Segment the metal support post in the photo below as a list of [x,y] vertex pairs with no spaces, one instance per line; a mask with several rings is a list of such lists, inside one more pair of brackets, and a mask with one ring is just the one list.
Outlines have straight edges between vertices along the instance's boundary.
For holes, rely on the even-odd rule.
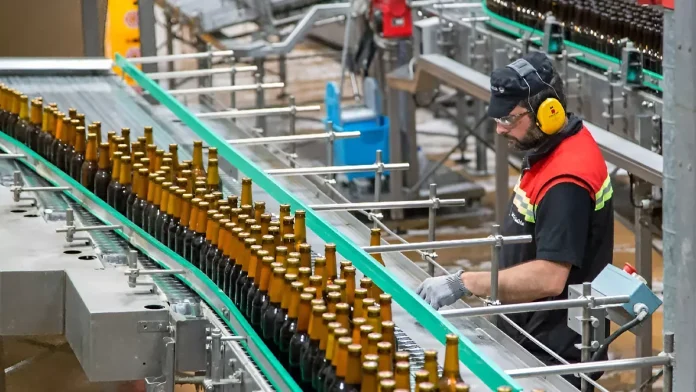
[[165,359],[163,363],[163,373],[166,385],[165,392],[174,392],[175,386],[175,377],[176,373],[175,364],[175,338],[170,337],[163,338],[165,346]]
[[[295,98],[292,94],[289,98],[290,111],[290,115],[289,128],[290,136],[296,136],[296,130],[297,110]],[[293,159],[290,160],[290,166],[294,168],[296,165],[296,156],[297,158],[296,152],[297,148],[295,143],[291,143],[291,152]]]
[[[197,67],[199,71],[207,70],[212,68],[208,66],[209,62],[210,56],[205,56],[207,57],[202,57],[197,60]],[[208,74],[199,73],[202,75],[198,77],[197,87],[200,88],[207,87]],[[199,38],[196,44],[196,48],[198,52],[211,53],[207,51],[207,44]],[[205,100],[207,97],[201,95],[198,100],[201,105],[205,105]]]
[[[377,170],[375,171],[374,188],[374,199],[375,203],[380,203],[382,187],[381,185],[383,172],[384,170],[384,165],[382,161],[382,151],[377,149],[376,154],[376,160]],[[373,214],[379,214],[379,209],[374,209],[370,212]],[[373,227],[377,228],[376,218],[373,222]]]
[[[174,37],[173,28],[173,15],[168,14],[168,11],[164,10],[166,29],[166,55],[172,55],[174,51],[173,44]],[[166,65],[167,72],[174,72],[174,62],[167,62]],[[175,85],[174,80],[171,79],[167,81],[168,90],[173,90]]]
[[221,379],[222,375],[222,343],[221,339],[222,335],[220,329],[214,328],[211,332],[211,338],[212,338],[210,346],[211,354],[210,379],[215,383],[219,383]]
[[[671,361],[663,366],[663,392],[673,392],[673,365]],[[663,353],[668,356],[673,360],[674,358],[674,334],[671,332],[665,332],[663,339]]]
[[[592,330],[592,318],[589,306],[584,306],[582,313],[582,321],[581,352],[581,362],[589,362],[591,358]],[[592,293],[591,283],[585,282],[583,285],[583,298],[591,298]],[[589,392],[590,386],[585,379],[581,379],[581,392]]]
[[[256,65],[258,70],[255,76],[256,80],[256,83],[262,83],[265,76],[264,62],[264,58],[256,58]],[[263,89],[257,89],[256,100],[256,108],[260,109],[265,107],[264,93]],[[265,131],[266,127],[266,119],[263,117],[257,117],[255,126],[263,132]]]
[[[237,91],[233,90],[230,93],[230,109],[236,109],[237,105],[236,104],[236,92]],[[234,67],[230,73],[230,86],[235,86],[236,82],[236,75],[237,71]],[[234,123],[237,120],[233,120]]]
[[[327,129],[329,136],[327,147],[327,166],[334,166],[335,139],[335,133],[333,127],[333,121],[327,121]],[[333,174],[326,177],[329,180],[333,180]]]
[[280,55],[278,59],[279,72],[279,76],[280,80],[284,85],[284,86],[278,96],[278,98],[282,98],[286,96],[286,91],[285,87],[287,80],[287,60],[285,55]]
[[[652,233],[650,228],[651,210],[649,207],[652,202],[649,200],[652,189],[652,185],[642,180],[636,180],[634,184],[633,194],[637,205],[645,208],[634,208],[635,260],[636,271],[646,280],[646,285],[652,289]],[[652,322],[646,322],[640,324],[634,331],[636,342],[636,357],[643,357],[652,355]],[[636,369],[636,387],[638,388],[645,382],[652,377],[651,370],[646,368]]]
[[[437,203],[437,184],[433,183],[429,185],[429,197],[432,204],[429,209],[428,222],[428,241],[433,242],[436,240],[436,218],[437,208],[439,207],[439,203]],[[427,271],[430,276],[434,276],[435,272],[435,267],[432,263],[428,263],[428,271]],[[425,252],[429,253],[434,254],[433,250],[426,250]]]
[[696,363],[696,339],[692,338],[696,319],[695,294],[692,286],[696,280],[696,265],[693,261],[696,231],[691,212],[696,210],[696,178],[694,174],[696,159],[693,148],[696,143],[696,133],[690,131],[696,121],[696,72],[693,65],[696,60],[696,54],[692,42],[696,41],[696,3],[688,0],[676,0],[675,11],[664,8],[663,103],[663,150],[664,164],[663,195],[664,293],[664,330],[673,331],[678,343],[675,347],[675,362],[679,365],[675,368],[673,389],[677,391],[690,391],[696,389],[696,373],[693,368]]
[[[403,161],[402,129],[399,100],[399,90],[389,87],[386,89],[387,95],[387,114],[389,117],[389,141],[390,161],[395,162],[399,162]],[[390,200],[397,201],[401,199],[404,187],[404,174],[399,172],[392,172],[389,176],[389,186]],[[393,210],[389,212],[392,220],[399,220],[404,218],[404,210]],[[378,49],[378,54],[381,54],[382,50]]]
[[[157,55],[157,48],[155,28],[156,24],[154,6],[154,0],[138,0],[138,20],[139,30],[140,52],[142,56],[153,56]],[[157,72],[157,63],[142,64],[142,72]],[[91,38],[97,40],[100,35],[95,33],[94,38]],[[95,8],[97,3],[92,0],[88,0],[89,2],[93,3]]]
[[[83,57],[99,57],[104,55],[102,44],[99,39],[100,35],[99,15],[98,4],[95,0],[81,0],[82,15]],[[145,14],[149,11],[140,11],[140,7],[147,7],[147,0],[146,4],[139,7],[139,19],[141,18],[140,14]],[[154,14],[152,20],[145,19],[146,24],[149,20],[154,27]],[[151,0],[149,0],[150,4],[150,8],[149,12],[153,12]],[[141,41],[141,52],[144,49]],[[140,27],[142,32],[142,25],[141,23]],[[152,39],[154,40],[154,30]]]
[[493,303],[496,304],[498,303],[498,288],[499,268],[500,256],[503,242],[503,238],[500,234],[500,225],[496,224],[492,224],[492,235],[496,242],[491,246],[491,281],[490,298]]

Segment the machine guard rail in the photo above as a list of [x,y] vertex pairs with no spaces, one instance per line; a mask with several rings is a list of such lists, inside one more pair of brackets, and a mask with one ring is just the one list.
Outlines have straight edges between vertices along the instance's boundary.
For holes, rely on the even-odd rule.
[[253,162],[242,155],[208,127],[181,103],[122,56],[117,54],[115,63],[142,88],[174,114],[207,144],[218,149],[218,154],[245,175],[280,203],[290,204],[292,210],[306,210],[306,226],[327,243],[335,243],[341,255],[352,262],[362,272],[373,280],[375,284],[393,296],[394,301],[407,311],[440,342],[444,344],[446,335],[452,333],[459,336],[459,360],[486,385],[492,390],[505,385],[510,386],[513,391],[522,391],[521,386],[481,352],[448,321],[411,290],[403,286],[392,277],[385,268],[329,223],[296,196],[282,187]]

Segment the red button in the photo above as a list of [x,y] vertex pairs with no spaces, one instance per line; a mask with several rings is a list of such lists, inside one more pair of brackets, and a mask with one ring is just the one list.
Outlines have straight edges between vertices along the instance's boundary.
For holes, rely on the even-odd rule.
[[637,273],[637,271],[633,266],[628,263],[625,263],[623,270],[629,274],[630,275],[634,273]]

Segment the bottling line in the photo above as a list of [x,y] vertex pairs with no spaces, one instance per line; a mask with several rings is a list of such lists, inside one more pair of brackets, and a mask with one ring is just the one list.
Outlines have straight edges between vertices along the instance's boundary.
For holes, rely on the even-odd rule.
[[[194,384],[213,391],[411,389],[446,390],[576,391],[561,375],[581,376],[583,389],[608,390],[589,376],[597,371],[636,370],[638,388],[651,380],[651,368],[662,368],[663,390],[688,390],[688,375],[674,376],[680,334],[687,328],[674,321],[665,329],[663,351],[653,356],[649,318],[663,303],[652,291],[652,234],[656,227],[665,227],[665,251],[674,244],[674,211],[662,203],[674,194],[674,178],[662,173],[676,121],[669,122],[667,78],[675,75],[667,39],[675,34],[667,20],[684,27],[693,6],[679,16],[668,10],[628,7],[618,0],[600,6],[591,1],[425,1],[382,1],[362,14],[359,1],[288,7],[299,12],[284,22],[294,29],[275,45],[263,38],[243,45],[232,39],[199,45],[200,52],[102,60],[0,59],[0,180],[8,192],[0,193],[6,257],[0,269],[0,336],[64,335],[91,382],[145,381],[147,391],[173,391],[176,384]],[[568,287],[569,299],[508,305],[497,302],[498,256],[503,245],[530,242],[531,236],[502,236],[496,224],[486,238],[436,241],[436,217],[441,210],[465,205],[467,200],[439,192],[432,175],[447,157],[424,172],[418,168],[414,95],[455,90],[453,97],[430,104],[457,124],[460,138],[452,153],[473,135],[476,145],[476,170],[486,174],[487,150],[495,149],[496,219],[501,224],[508,197],[508,167],[516,157],[482,117],[490,95],[489,72],[532,50],[547,53],[565,80],[570,108],[581,115],[609,163],[630,173],[637,269],[608,266],[591,282]],[[348,74],[357,105],[342,106],[344,80],[327,86],[325,132],[295,134],[296,114],[320,111],[320,105],[264,107],[263,91],[285,87],[285,82],[267,82],[263,66],[270,57],[287,55],[312,30],[338,28],[344,49],[341,62]],[[490,246],[492,293],[475,307],[461,301],[446,309],[435,311],[413,292],[424,278],[446,272],[438,263],[436,249]],[[582,363],[568,363],[514,324],[505,314],[568,308],[568,326],[582,336]],[[305,370],[285,341],[270,335],[254,311],[251,296],[278,313],[281,320],[323,363],[333,382],[328,389],[311,383],[324,376]],[[336,156],[339,143],[362,138],[364,130],[347,126],[365,113],[387,127],[387,146],[359,164],[346,164]],[[409,243],[391,229],[385,217],[398,220],[408,209],[428,210],[428,242]],[[592,361],[591,356],[638,324],[635,359]],[[374,184],[368,197],[350,201],[338,188],[335,176],[369,172]],[[494,325],[501,318],[562,363],[548,367]],[[687,324],[692,312],[674,310],[675,293],[683,288],[690,272],[666,276],[665,312]],[[255,15],[209,25],[198,37],[202,40],[221,27],[250,20],[278,27],[270,8],[251,2]],[[297,154],[296,143],[307,143],[326,151],[324,167]],[[256,92],[256,108],[236,108],[236,92]],[[289,129],[271,130],[264,119],[270,116],[289,116]],[[205,96],[230,95],[230,107],[205,99],[190,102],[182,97]],[[353,54],[348,36],[366,37],[363,54]],[[198,70],[174,71],[173,63],[198,59]],[[401,253],[416,251],[428,265],[425,271]],[[186,5],[159,4],[177,17],[186,14]],[[235,75],[254,74],[254,84],[237,85]],[[601,332],[610,321],[622,327],[608,338]],[[626,21],[629,11],[644,22],[639,30]],[[196,79],[198,87],[180,86],[180,81]],[[400,243],[386,243],[379,233],[387,233]],[[48,149],[49,138],[63,149]],[[255,118],[253,127],[237,119]],[[167,72],[152,66],[165,63]]]

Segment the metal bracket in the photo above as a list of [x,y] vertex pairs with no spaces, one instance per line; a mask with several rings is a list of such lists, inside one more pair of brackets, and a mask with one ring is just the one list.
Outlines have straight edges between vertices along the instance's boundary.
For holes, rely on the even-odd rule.
[[57,192],[68,191],[72,188],[62,186],[34,187],[23,187],[23,180],[20,172],[15,170],[13,178],[13,183],[10,189],[13,194],[13,199],[15,202],[19,202],[22,200],[27,200],[32,202],[31,206],[37,206],[38,202],[36,198],[32,197],[21,197],[22,192]]
[[168,332],[170,331],[170,327],[168,323],[163,321],[140,321],[137,323],[138,333],[157,333]]
[[66,240],[69,244],[76,240],[81,241],[86,241],[88,246],[93,241],[88,237],[76,237],[73,235],[77,232],[121,230],[123,227],[120,225],[111,225],[89,226],[76,227],[74,220],[74,211],[69,207],[66,211],[66,227],[56,229],[56,233],[66,233]]

